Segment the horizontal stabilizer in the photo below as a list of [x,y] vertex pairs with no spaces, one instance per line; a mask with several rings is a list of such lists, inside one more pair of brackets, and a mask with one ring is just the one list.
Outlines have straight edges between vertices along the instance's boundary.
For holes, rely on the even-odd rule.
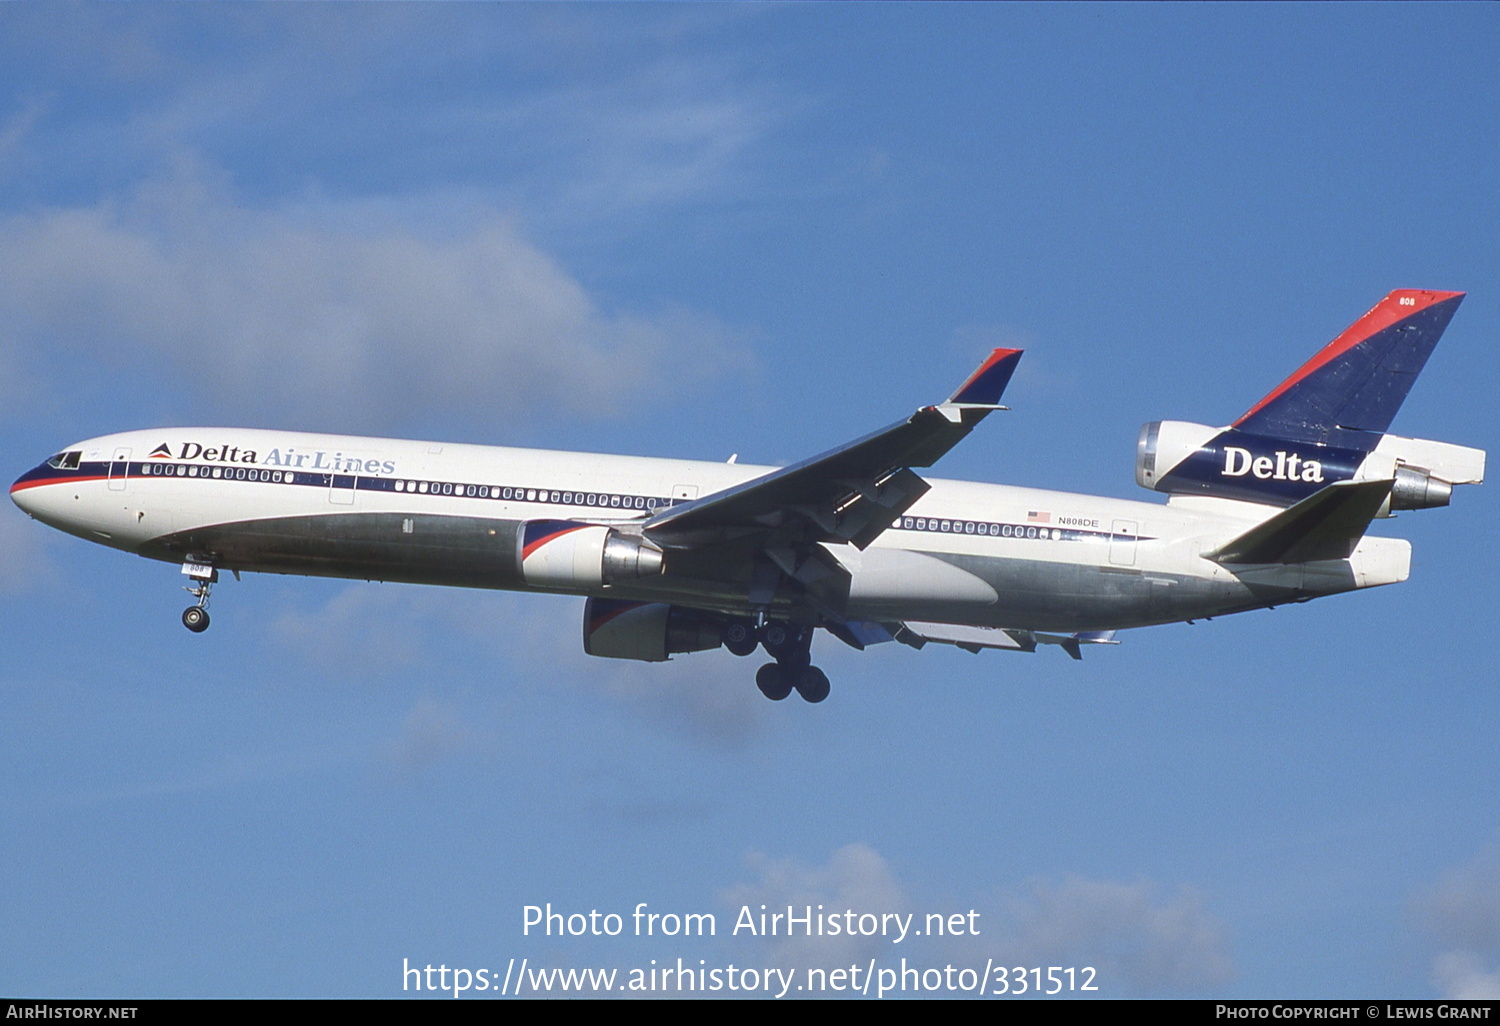
[[1221,563],[1264,564],[1278,563],[1287,564],[1348,558],[1389,495],[1394,482],[1390,480],[1336,482],[1322,489],[1204,556]]

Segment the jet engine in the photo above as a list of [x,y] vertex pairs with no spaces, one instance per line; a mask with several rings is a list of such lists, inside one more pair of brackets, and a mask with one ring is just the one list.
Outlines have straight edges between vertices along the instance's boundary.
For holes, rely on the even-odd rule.
[[1160,479],[1226,429],[1187,422],[1171,421],[1158,421],[1143,425],[1138,441],[1135,472],[1137,483],[1144,488],[1156,490]]
[[1423,439],[1408,438],[1385,434],[1366,462],[1369,469],[1382,459],[1394,463],[1394,483],[1389,508],[1396,510],[1429,508],[1449,505],[1453,486],[1483,482],[1486,452],[1475,448]]
[[721,646],[721,626],[719,622],[697,611],[660,603],[648,603],[606,598],[589,598],[584,607],[583,642],[585,653],[596,656],[657,662],[667,660],[671,655],[712,649]]
[[535,586],[573,589],[592,588],[617,581],[654,576],[663,572],[663,551],[639,534],[628,533],[617,528],[569,520],[535,520],[525,522],[518,534],[518,560],[525,582]]
[[1144,424],[1138,440],[1135,470],[1138,485],[1170,494],[1199,494],[1288,505],[1331,482],[1349,480],[1392,480],[1392,493],[1378,515],[1387,516],[1394,510],[1414,510],[1448,505],[1454,485],[1483,482],[1485,451],[1436,441],[1383,434],[1372,448],[1350,448],[1250,434],[1231,427],[1216,428],[1188,422],[1160,421]]

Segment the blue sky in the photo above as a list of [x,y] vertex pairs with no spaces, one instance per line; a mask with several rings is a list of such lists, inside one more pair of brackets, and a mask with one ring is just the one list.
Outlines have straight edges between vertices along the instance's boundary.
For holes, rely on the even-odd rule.
[[[1226,423],[1393,287],[1470,291],[1394,428],[1494,450],[1500,163],[1500,16],[1492,6],[589,5],[3,7],[0,11],[0,462],[13,478],[71,440],[121,429],[223,423],[760,462],[791,462],[943,397],[996,344],[1028,349],[999,416],[943,460],[942,475],[1143,498],[1130,470],[1139,424],[1160,417]],[[765,703],[750,683],[755,662],[713,652],[650,667],[588,659],[578,646],[580,600],[252,575],[219,587],[209,634],[182,631],[176,569],[90,546],[0,512],[0,820],[0,993],[66,996],[387,996],[400,994],[402,961],[495,969],[514,956],[556,966],[639,966],[653,958],[802,966],[861,959],[1097,966],[1104,996],[1431,996],[1500,993],[1500,758],[1494,746],[1494,504],[1483,486],[1376,528],[1414,542],[1413,578],[1402,586],[1217,621],[1140,630],[1087,659],[817,646],[836,688],[823,706]],[[522,906],[626,912],[639,903],[730,920],[741,903],[982,912],[981,937],[913,945],[522,937]]]

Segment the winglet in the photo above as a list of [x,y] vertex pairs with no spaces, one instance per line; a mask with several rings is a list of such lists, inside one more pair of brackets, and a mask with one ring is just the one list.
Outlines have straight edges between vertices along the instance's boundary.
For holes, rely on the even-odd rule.
[[943,405],[957,405],[975,407],[999,408],[999,401],[1013,374],[1023,350],[996,348],[985,361]]

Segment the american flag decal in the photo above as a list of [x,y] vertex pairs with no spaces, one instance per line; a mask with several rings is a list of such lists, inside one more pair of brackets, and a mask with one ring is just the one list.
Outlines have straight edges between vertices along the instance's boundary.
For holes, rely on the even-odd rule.
[[1028,522],[1037,523],[1050,523],[1051,517],[1050,512],[1042,511],[1028,511],[1027,518]]

